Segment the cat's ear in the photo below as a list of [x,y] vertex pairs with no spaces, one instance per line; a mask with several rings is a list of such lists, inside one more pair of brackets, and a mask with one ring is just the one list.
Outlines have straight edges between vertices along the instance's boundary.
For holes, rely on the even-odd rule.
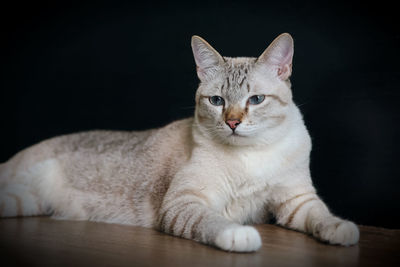
[[276,38],[268,47],[257,60],[257,64],[266,67],[277,77],[282,80],[286,80],[290,77],[292,70],[292,62],[294,51],[293,39],[289,33],[283,33]]
[[198,36],[193,36],[191,40],[191,44],[195,61],[197,68],[197,73],[200,80],[203,81],[213,77],[218,68],[224,61],[223,57],[209,44],[205,40]]

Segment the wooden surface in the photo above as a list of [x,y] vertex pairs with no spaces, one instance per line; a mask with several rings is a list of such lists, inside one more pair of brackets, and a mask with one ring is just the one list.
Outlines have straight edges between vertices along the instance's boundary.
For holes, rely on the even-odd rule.
[[263,246],[257,253],[230,253],[222,251],[192,241],[174,237],[145,228],[90,222],[58,221],[43,217],[34,218],[0,219],[0,266],[7,266],[155,266],[308,266],[400,266],[400,230],[391,230],[371,227],[361,226],[361,240],[357,246],[347,247],[330,246],[319,242],[304,234],[288,230],[272,225],[262,225],[256,226],[262,236]]

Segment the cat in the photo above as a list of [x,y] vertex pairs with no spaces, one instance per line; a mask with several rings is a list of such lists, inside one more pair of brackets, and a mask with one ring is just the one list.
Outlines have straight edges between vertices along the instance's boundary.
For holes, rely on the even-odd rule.
[[200,82],[195,98],[196,105],[194,117],[173,122],[161,128],[138,132],[106,131],[91,131],[56,137],[37,144],[18,153],[8,161],[0,165],[0,217],[50,215],[56,219],[96,221],[150,227],[172,235],[190,239],[228,251],[249,252],[258,250],[262,244],[259,233],[251,224],[267,223],[272,214],[278,225],[313,235],[317,239],[327,243],[348,246],[358,243],[359,231],[354,223],[332,215],[326,206],[317,195],[310,178],[309,161],[311,140],[299,110],[292,100],[290,79],[294,49],[291,34],[283,33],[276,38],[258,58],[244,57],[233,58],[223,57],[201,37],[193,36],[191,42],[197,72]]

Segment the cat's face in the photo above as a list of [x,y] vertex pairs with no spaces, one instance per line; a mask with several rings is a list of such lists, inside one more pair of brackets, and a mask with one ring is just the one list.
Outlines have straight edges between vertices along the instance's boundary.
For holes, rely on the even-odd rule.
[[285,124],[292,100],[289,78],[291,70],[293,51],[293,41],[289,34],[283,34],[276,39],[259,58],[233,58],[221,57],[209,44],[199,37],[195,36],[192,39],[192,46],[197,67],[197,72],[201,82],[196,94],[196,105],[195,120],[197,129],[209,137],[221,143],[233,145],[254,145],[262,143],[268,144],[279,131],[279,127]]

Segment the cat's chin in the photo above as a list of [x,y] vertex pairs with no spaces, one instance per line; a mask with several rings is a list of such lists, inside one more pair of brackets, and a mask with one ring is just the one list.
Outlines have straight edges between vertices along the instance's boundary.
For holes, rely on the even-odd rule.
[[235,133],[230,133],[229,135],[224,138],[223,137],[223,141],[226,145],[237,146],[246,146],[253,145],[255,141],[251,136],[245,135],[241,133],[233,132]]
[[234,132],[230,134],[229,137],[247,137],[247,136],[240,133]]

